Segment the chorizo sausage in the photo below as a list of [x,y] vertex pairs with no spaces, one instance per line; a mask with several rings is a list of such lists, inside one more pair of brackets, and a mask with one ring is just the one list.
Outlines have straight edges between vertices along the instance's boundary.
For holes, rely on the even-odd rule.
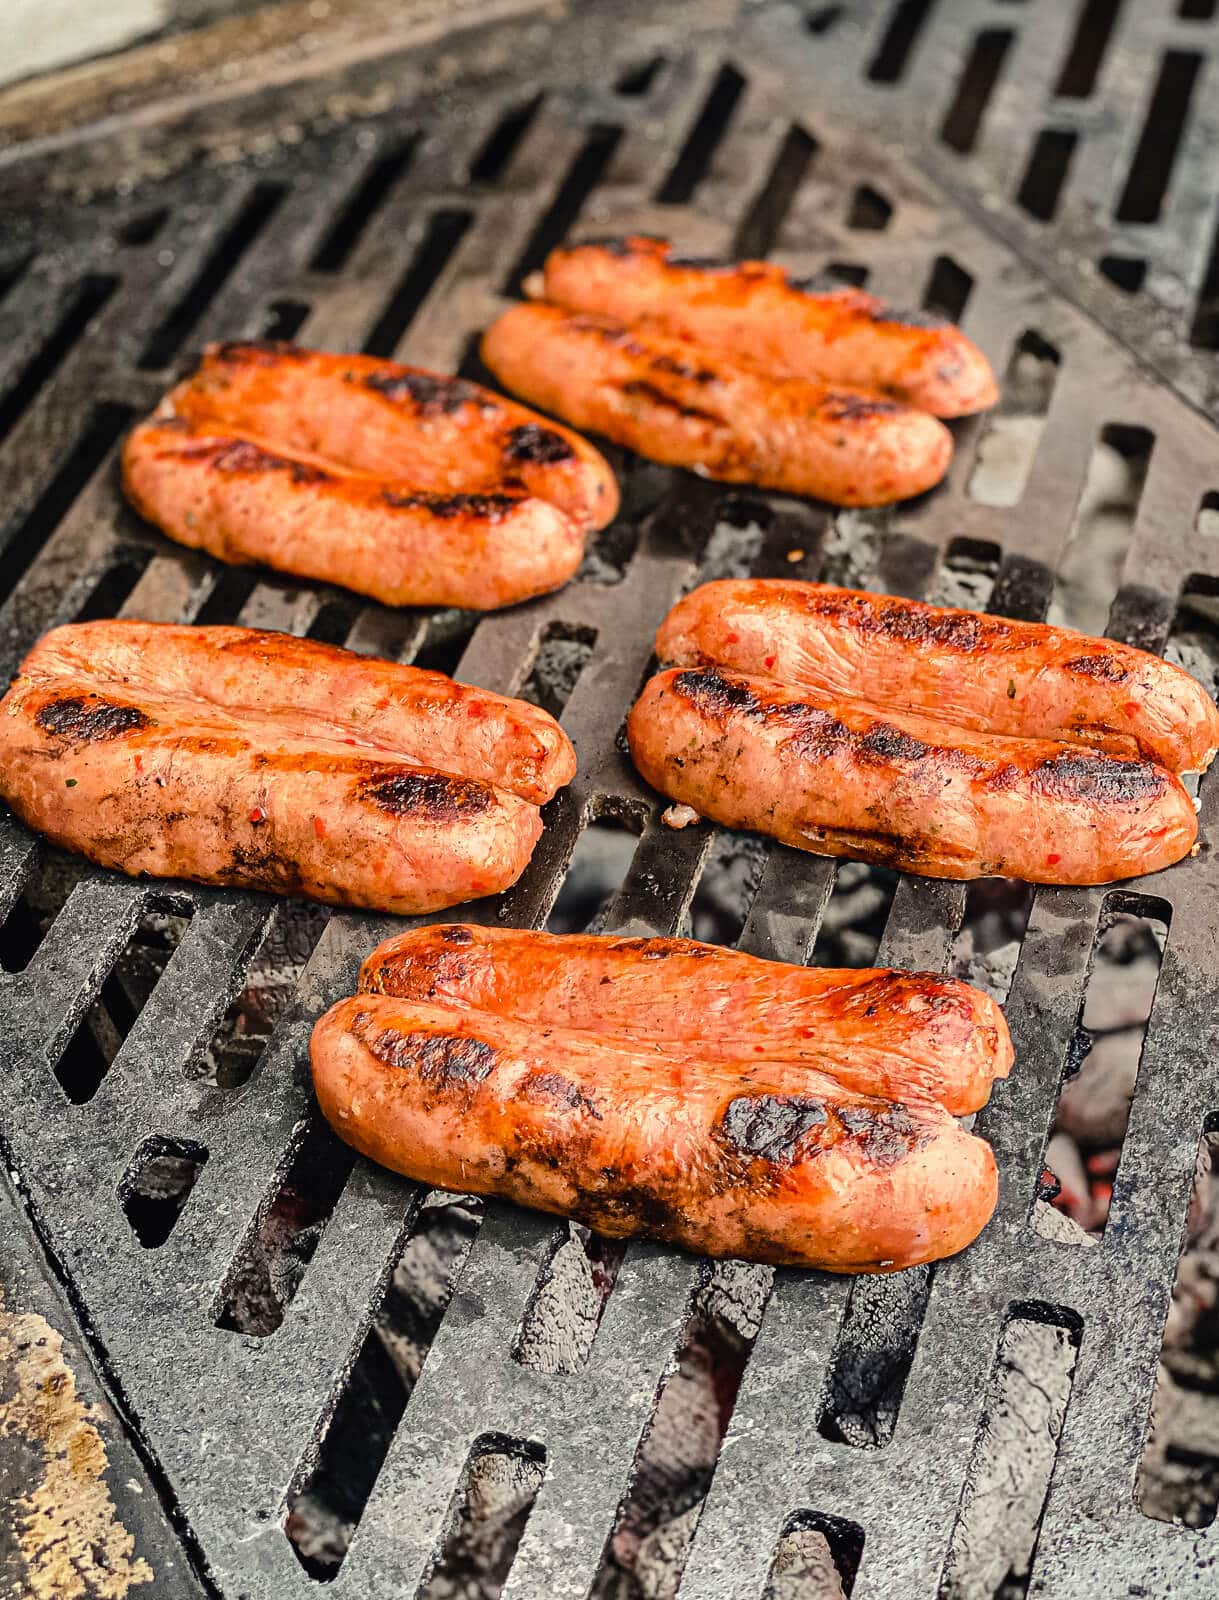
[[457,924],[422,927],[390,938],[370,954],[361,967],[360,990],[443,1006],[506,1015],[537,1030],[556,1028],[673,1050],[691,1049],[707,1060],[777,1060],[800,1062],[833,1077],[851,1091],[897,1100],[932,1099],[957,1116],[975,1111],[987,1101],[994,1078],[1006,1076],[1014,1059],[1006,1023],[995,1001],[968,984],[938,975],[885,969],[833,970],[789,965],[690,940],[543,933]]
[[752,483],[850,506],[873,506],[927,491],[945,475],[952,452],[951,434],[937,419],[895,401],[855,389],[832,387],[805,378],[764,373],[730,355],[665,334],[543,304],[521,304],[503,313],[483,338],[482,358],[505,386],[581,428],[595,431],[652,459],[725,481]]
[[362,994],[342,1000],[317,1022],[310,1045],[314,1084],[321,1110],[341,1138],[371,1159],[426,1184],[503,1198],[580,1221],[609,1237],[651,1236],[707,1254],[846,1272],[893,1270],[952,1254],[972,1240],[989,1219],[998,1191],[993,1153],[938,1106],[897,1104],[851,1093],[806,1067],[764,1062],[729,1063],[554,1030],[544,1037],[526,1023],[381,995]]
[[1205,770],[1219,748],[1219,709],[1202,687],[1181,668],[1133,647],[1059,628],[820,584],[781,579],[727,580],[701,585],[674,606],[659,629],[655,646],[661,662],[683,666],[711,665],[921,713],[970,729],[1080,743],[1125,756],[1141,754],[1174,772]]
[[897,312],[875,297],[849,287],[823,289],[804,284],[774,264],[757,261],[722,264],[677,256],[667,241],[641,236],[574,244],[551,252],[543,269],[542,292],[546,299],[571,310],[606,315],[628,323],[651,320],[668,331],[782,372],[874,389],[944,418],[964,416],[994,406],[999,394],[992,370],[983,353],[952,323],[925,312]]
[[1040,883],[1099,884],[1166,867],[1191,851],[1198,828],[1193,803],[1178,778],[1152,763],[1117,758],[1057,742],[984,734],[870,706],[864,702],[711,668],[674,668],[651,677],[628,717],[627,732],[634,765],[654,788],[722,824],[770,834],[795,847],[826,855],[845,855],[928,876],[961,879],[1001,874]]
[[528,703],[455,682],[445,675],[363,655],[331,645],[270,630],[103,620],[62,626],[44,636],[22,662],[22,675],[33,679],[86,676],[129,693],[166,695],[200,701],[203,709],[254,710],[299,729],[305,722],[326,737],[494,784],[540,806],[576,774],[575,750],[550,714]]

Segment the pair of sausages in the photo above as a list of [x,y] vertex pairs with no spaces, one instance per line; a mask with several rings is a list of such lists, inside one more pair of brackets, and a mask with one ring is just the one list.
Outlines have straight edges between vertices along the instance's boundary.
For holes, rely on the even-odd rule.
[[1198,684],[1180,669],[1137,649],[1055,628],[791,580],[729,580],[700,587],[675,606],[657,634],[657,657],[677,664],[651,678],[630,714],[627,730],[633,760],[646,780],[671,798],[724,825],[766,832],[800,849],[849,856],[931,876],[962,879],[994,874],[1056,884],[1095,884],[1158,870],[1188,854],[1197,839],[1195,806],[1176,773],[1206,768],[1219,745],[1219,711]]
[[381,1164],[425,1183],[500,1197],[576,1219],[613,1238],[647,1234],[702,1253],[846,1272],[895,1269],[951,1254],[972,1240],[991,1215],[998,1188],[988,1144],[966,1133],[944,1107],[976,1108],[1011,1063],[1010,1041],[998,1007],[969,986],[927,974],[816,971],[779,965],[691,941],[548,935],[455,925],[420,929],[386,942],[364,962],[357,994],[339,1002],[316,1024],[310,1050],[320,1108],[343,1139]]
[[483,360],[506,387],[581,428],[594,430],[651,458],[729,482],[745,482],[861,508],[918,495],[941,481],[951,458],[953,440],[937,416],[959,416],[994,404],[998,393],[987,361],[958,329],[938,318],[892,313],[882,302],[853,289],[813,292],[767,262],[744,262],[729,266],[681,258],[663,241],[638,236],[571,246],[550,253],[536,288],[545,302],[517,306],[504,313],[483,338]]
[[432,911],[507,888],[520,876],[543,829],[538,808],[575,774],[575,752],[555,721],[540,709],[426,672],[286,635],[249,629],[101,621],[57,628],[34,647],[0,706],[0,794],[24,822],[58,844],[120,871],[277,892],[401,914]]
[[585,533],[610,521],[619,505],[616,483],[605,460],[583,439],[472,383],[369,357],[321,353],[287,345],[250,343],[209,346],[197,371],[168,395],[154,416],[132,430],[123,450],[123,485],[136,508],[175,540],[232,563],[256,562],[306,578],[335,583],[390,605],[457,606],[485,611],[556,589],[574,574],[583,556]]

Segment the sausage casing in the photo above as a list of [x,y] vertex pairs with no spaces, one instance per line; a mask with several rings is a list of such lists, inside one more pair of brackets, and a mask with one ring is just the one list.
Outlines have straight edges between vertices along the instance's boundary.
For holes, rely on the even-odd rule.
[[751,260],[727,265],[676,256],[667,241],[641,236],[571,245],[552,252],[544,265],[544,298],[572,310],[603,314],[625,322],[652,319],[671,332],[734,353],[769,368],[877,390],[944,418],[966,415],[994,406],[999,394],[990,365],[974,344],[952,323],[924,312],[896,312],[877,298],[853,288],[810,289],[773,264]]
[[576,1219],[611,1237],[651,1236],[707,1254],[846,1272],[892,1270],[949,1255],[974,1239],[991,1214],[998,1190],[992,1151],[937,1106],[903,1105],[856,1095],[805,1067],[779,1063],[728,1063],[622,1045],[556,1029],[544,1038],[526,1023],[367,993],[342,1000],[318,1021],[310,1044],[314,1083],[321,1110],[341,1137],[373,1160],[429,1185],[500,1197]]
[[934,974],[882,969],[838,970],[793,966],[690,940],[545,933],[453,924],[418,928],[388,939],[362,964],[359,989],[425,1003],[503,1014],[537,1030],[557,1028],[676,1050],[693,1049],[701,1059],[798,1061],[832,1076],[848,1090],[898,1100],[932,1099],[957,1116],[975,1111],[988,1100],[993,1079],[1007,1075],[1014,1057],[1003,1013],[987,995],[965,983]]
[[728,579],[701,585],[675,604],[658,631],[655,648],[661,662],[683,666],[711,665],[925,714],[947,724],[1000,734],[1078,742],[1121,755],[1141,754],[1174,772],[1206,769],[1219,746],[1219,709],[1201,686],[1181,668],[1133,647],[1069,630],[826,585],[781,579]]
[[331,645],[270,630],[106,620],[62,626],[45,635],[22,662],[21,675],[32,678],[87,677],[133,694],[167,695],[202,702],[201,707],[233,711],[256,709],[288,726],[309,723],[322,737],[403,758],[496,785],[540,805],[573,778],[577,764],[571,743],[550,714],[523,701],[455,682],[445,675],[371,657]]
[[582,428],[593,430],[650,458],[729,482],[747,482],[852,506],[877,505],[909,497],[934,486],[945,474],[952,454],[951,434],[935,418],[890,399],[795,377],[765,373],[725,354],[658,332],[540,304],[522,304],[507,310],[484,335],[482,358],[505,386]]
[[1120,759],[1061,743],[982,734],[757,677],[706,669],[677,668],[651,677],[628,717],[627,733],[634,764],[652,787],[722,824],[768,833],[795,847],[827,855],[846,855],[929,876],[962,879],[1001,874],[1040,883],[1097,884],[1163,868],[1190,852],[1198,827],[1192,800],[1175,776],[1148,762]]

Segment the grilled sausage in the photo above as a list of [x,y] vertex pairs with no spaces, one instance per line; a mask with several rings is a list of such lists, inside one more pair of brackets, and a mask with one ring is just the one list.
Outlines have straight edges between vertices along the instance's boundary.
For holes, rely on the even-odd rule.
[[574,245],[553,251],[545,262],[542,291],[546,299],[571,310],[601,314],[629,323],[651,319],[666,330],[779,371],[877,390],[941,417],[959,417],[994,406],[999,394],[990,365],[976,346],[948,321],[925,312],[896,312],[879,299],[851,287],[818,291],[771,264],[752,260],[726,265],[675,255],[666,240],[634,236]]
[[419,492],[443,497],[519,492],[554,505],[583,531],[603,527],[617,513],[618,488],[606,461],[586,440],[497,394],[466,380],[367,356],[320,352],[282,344],[231,343],[209,346],[197,371],[171,393],[165,409],[203,431],[229,431],[243,438],[323,458],[351,472],[411,486]]
[[922,713],[965,728],[1082,743],[1125,756],[1140,754],[1175,772],[1206,769],[1219,747],[1219,709],[1199,684],[1181,669],[1141,650],[1068,630],[818,584],[780,580],[718,580],[695,589],[671,610],[656,637],[658,659],[681,666],[711,665]]
[[580,427],[596,431],[654,460],[730,482],[746,482],[820,498],[845,506],[873,506],[916,495],[941,481],[953,450],[950,433],[935,418],[874,394],[765,373],[732,357],[666,334],[539,304],[523,304],[506,311],[483,337],[484,362],[507,387]]
[[1192,800],[1175,776],[1148,762],[1120,759],[1056,742],[981,734],[775,681],[709,669],[672,669],[650,678],[627,720],[631,756],[643,777],[664,794],[727,826],[763,831],[791,845],[824,855],[846,855],[929,876],[962,879],[1002,874],[1041,883],[1096,884],[1161,869],[1190,852],[1198,828]]
[[806,1067],[780,1063],[729,1063],[630,1047],[556,1029],[543,1038],[529,1024],[379,995],[359,995],[339,1001],[315,1026],[311,1046],[314,1085],[322,1111],[342,1139],[385,1166],[424,1183],[504,1198],[578,1220],[611,1237],[649,1235],[704,1253],[839,1271],[894,1270],[954,1253],[973,1239],[991,1215],[998,1189],[992,1151],[936,1106],[897,1104],[852,1094]]
[[210,347],[196,373],[172,391],[155,414],[130,433],[123,450],[123,486],[139,511],[177,541],[232,563],[259,562],[302,577],[332,582],[392,605],[451,605],[483,610],[508,605],[557,588],[573,575],[582,559],[584,530],[607,523],[617,510],[617,489],[606,462],[585,441],[474,385],[368,357],[335,355],[278,345],[233,344]]
[[583,533],[565,514],[545,501],[516,493],[433,495],[407,485],[339,472],[317,460],[229,435],[186,428],[173,418],[143,423],[128,437],[123,454],[124,487],[135,508],[173,539],[231,564],[259,563],[304,578],[339,585],[388,605],[455,606],[483,611],[514,604],[559,587],[575,574],[584,553]]
[[130,874],[185,877],[202,883],[307,895],[323,901],[405,914],[432,911],[506,888],[522,873],[542,829],[536,806],[488,784],[423,767],[388,752],[354,749],[338,739],[287,732],[272,718],[203,710],[197,702],[113,690],[92,680],[19,680],[0,705],[0,793],[22,820],[59,845]]
[[938,975],[881,969],[835,970],[792,966],[689,940],[538,933],[458,924],[424,927],[393,937],[374,950],[361,967],[360,990],[452,1008],[496,1013],[538,1030],[562,1029],[679,1052],[693,1050],[702,1059],[717,1061],[764,1059],[804,1064],[833,1077],[849,1091],[897,1100],[933,1100],[958,1116],[975,1111],[987,1101],[994,1078],[1006,1076],[1014,1059],[1008,1030],[998,1005],[976,988]]
[[314,641],[266,630],[99,620],[57,628],[42,638],[24,661],[21,674],[32,679],[85,676],[133,695],[168,695],[202,702],[202,709],[258,710],[288,726],[310,727],[325,737],[371,754],[379,751],[501,787],[539,805],[574,777],[577,762],[570,742],[552,716],[528,703],[457,683],[444,675],[378,659]]

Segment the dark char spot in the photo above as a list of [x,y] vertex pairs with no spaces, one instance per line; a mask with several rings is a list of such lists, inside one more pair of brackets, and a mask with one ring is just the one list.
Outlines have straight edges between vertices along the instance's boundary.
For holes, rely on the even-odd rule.
[[872,1163],[882,1168],[890,1167],[903,1160],[920,1141],[919,1127],[903,1104],[891,1103],[878,1110],[862,1105],[844,1105],[837,1108],[839,1120]]
[[119,705],[93,696],[80,696],[47,702],[36,714],[35,719],[38,725],[53,736],[81,744],[107,741],[148,726],[150,718],[136,707]]
[[664,354],[658,354],[651,359],[650,365],[652,370],[665,373],[703,385],[714,381],[716,377],[715,371],[706,367],[692,365]]
[[875,417],[890,416],[909,409],[898,402],[868,395],[845,392],[836,392],[827,396],[822,405],[822,414],[832,421],[862,421]]
[[482,518],[492,522],[500,521],[521,505],[521,496],[473,494],[456,494],[448,497],[424,494],[407,494],[384,490],[380,497],[384,504],[394,509],[422,510],[438,518],[446,520],[464,517]]
[[1132,803],[1162,794],[1167,786],[1167,776],[1161,769],[1149,762],[1117,759],[1097,753],[1075,752],[1056,755],[1031,768],[1031,783],[1036,790],[1053,798],[1072,799],[1119,805]]
[[[700,419],[711,423],[716,426],[722,426],[722,418],[715,413],[701,408],[687,405],[667,393],[662,389],[644,380],[630,380],[622,385],[622,394],[644,398],[655,405],[682,417]],[[651,364],[655,369],[660,363],[653,358]]]
[[458,1035],[441,1035],[418,1031],[403,1033],[393,1030],[369,1031],[362,1035],[364,1043],[377,1060],[388,1066],[401,1069],[414,1069],[427,1081],[452,1084],[470,1084],[482,1082],[496,1065],[495,1048],[481,1040]]
[[493,404],[491,397],[466,380],[418,371],[391,369],[386,371],[360,375],[359,379],[365,386],[393,401],[409,400],[425,415],[452,414],[468,403]]
[[810,1097],[761,1094],[734,1098],[724,1112],[719,1125],[721,1134],[733,1148],[745,1154],[778,1163],[789,1164],[796,1158],[800,1143],[811,1130],[827,1124],[828,1114],[824,1104]]
[[969,653],[1012,645],[1019,647],[1024,643],[1015,626],[1000,618],[988,615],[833,589],[815,589],[804,594],[800,603],[809,614],[839,620],[862,635],[882,637],[917,644],[930,644]]
[[520,1086],[520,1092],[530,1098],[554,1102],[568,1109],[585,1111],[598,1121],[603,1120],[602,1114],[591,1099],[575,1084],[557,1072],[531,1073]]
[[468,945],[472,943],[474,938],[473,931],[466,925],[449,925],[441,929],[440,936],[444,943],[455,945]]
[[672,681],[673,691],[691,703],[704,715],[722,718],[734,713],[756,719],[764,718],[765,713],[756,696],[745,685],[729,681],[713,669],[695,669],[679,673]]
[[553,464],[571,459],[575,453],[571,445],[556,431],[533,424],[527,424],[511,429],[504,454],[511,460],[540,464]]
[[453,777],[441,773],[392,770],[382,775],[364,779],[359,786],[360,797],[392,815],[409,816],[429,821],[452,821],[486,812],[492,803],[492,792],[488,786],[477,781]]
[[241,473],[287,472],[294,484],[315,484],[331,481],[331,475],[322,469],[267,450],[249,441],[236,440],[226,445],[215,454],[212,465],[220,472]]
[[1080,675],[1112,683],[1123,683],[1129,680],[1132,674],[1115,655],[1102,653],[1083,656],[1064,662],[1064,670]]
[[864,760],[886,762],[919,762],[931,753],[932,747],[890,724],[878,721],[857,742],[858,753]]

